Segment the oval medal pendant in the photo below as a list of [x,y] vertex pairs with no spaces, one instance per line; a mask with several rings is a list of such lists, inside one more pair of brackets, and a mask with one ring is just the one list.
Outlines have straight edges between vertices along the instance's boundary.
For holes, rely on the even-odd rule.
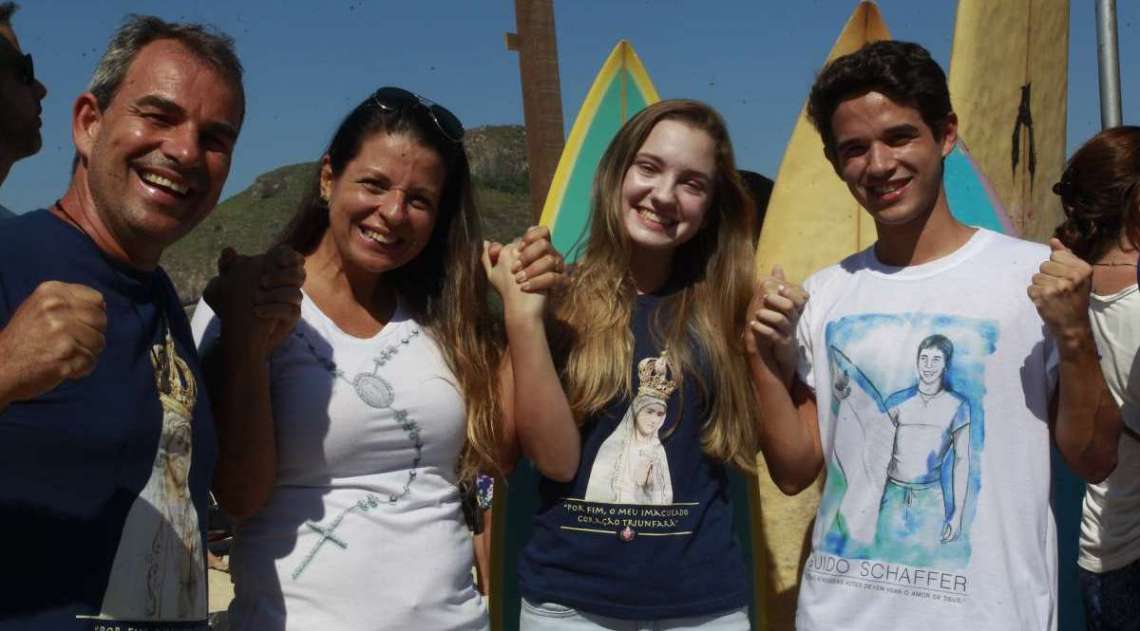
[[378,375],[363,373],[357,375],[353,382],[354,387],[361,400],[371,407],[381,409],[389,407],[394,402],[394,392],[392,386]]

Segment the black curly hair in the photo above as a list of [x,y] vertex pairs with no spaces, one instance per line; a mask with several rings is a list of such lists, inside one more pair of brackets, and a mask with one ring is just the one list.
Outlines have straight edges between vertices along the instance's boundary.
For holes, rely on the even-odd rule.
[[926,49],[915,43],[891,40],[868,43],[857,51],[837,58],[824,67],[813,84],[808,101],[807,114],[823,139],[828,155],[832,155],[835,140],[832,125],[833,114],[843,101],[874,91],[881,93],[897,103],[917,109],[937,141],[941,139],[943,122],[953,113],[945,74]]

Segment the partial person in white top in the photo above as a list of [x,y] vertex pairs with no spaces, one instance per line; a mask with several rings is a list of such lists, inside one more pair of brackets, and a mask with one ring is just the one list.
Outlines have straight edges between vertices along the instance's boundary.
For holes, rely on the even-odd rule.
[[[239,591],[230,612],[232,628],[373,628],[382,622],[388,628],[482,628],[484,611],[470,577],[474,550],[460,508],[457,468],[465,437],[465,407],[459,385],[433,338],[397,306],[390,320],[373,337],[361,338],[344,332],[306,296],[295,331],[270,355],[268,373],[277,452],[277,480],[265,506],[241,523],[232,553],[231,570]],[[195,313],[193,328],[204,352],[217,340],[218,321],[204,302]],[[399,580],[382,568],[399,569]]]
[[1125,423],[1119,444],[1117,469],[1104,481],[1087,485],[1083,508],[1078,566],[1089,631],[1119,631],[1140,629],[1140,371],[1134,370],[1140,347],[1140,292],[1137,287],[1137,262],[1140,245],[1140,127],[1130,126],[1105,130],[1091,139],[1074,153],[1055,191],[1061,196],[1066,219],[1055,234],[1075,253],[1093,264],[1090,315],[1105,378]]
[[768,291],[753,307],[750,332],[760,350],[752,363],[763,416],[761,448],[775,482],[788,494],[806,488],[826,468],[826,484],[811,540],[812,549],[800,587],[796,624],[798,631],[885,629],[1055,630],[1057,626],[1057,536],[1050,503],[1050,444],[1054,442],[1074,471],[1091,481],[1103,480],[1114,468],[1121,419],[1101,376],[1087,316],[1090,268],[1055,240],[1050,248],[962,224],[951,214],[943,185],[943,161],[956,143],[957,118],[952,111],[944,73],[920,45],[888,40],[871,44],[830,64],[817,76],[807,109],[823,139],[823,150],[855,198],[875,220],[879,240],[871,247],[809,277],[802,291],[780,276],[763,282]]
[[338,128],[323,159],[311,194],[288,226],[278,246],[258,257],[241,257],[227,249],[193,319],[217,416],[220,450],[214,489],[222,507],[238,521],[231,565],[236,597],[229,608],[230,629],[260,631],[327,629],[436,629],[479,630],[489,628],[486,608],[472,581],[473,544],[462,514],[459,485],[481,471],[499,474],[514,458],[513,418],[509,404],[512,380],[501,371],[502,343],[485,300],[488,287],[483,261],[508,260],[521,292],[543,292],[562,281],[562,265],[544,229],[533,229],[520,241],[507,247],[482,242],[459,120],[444,108],[404,89],[380,88],[352,110]]

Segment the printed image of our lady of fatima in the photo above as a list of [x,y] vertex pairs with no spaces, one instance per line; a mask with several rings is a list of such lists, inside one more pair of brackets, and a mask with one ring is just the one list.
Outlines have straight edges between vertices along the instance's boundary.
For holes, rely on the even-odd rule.
[[673,490],[666,451],[661,441],[660,432],[667,423],[666,413],[669,399],[678,387],[669,374],[667,351],[663,351],[660,356],[643,359],[638,365],[639,383],[637,393],[618,426],[600,447],[591,471],[585,497],[587,501],[628,504],[664,505],[673,503]]

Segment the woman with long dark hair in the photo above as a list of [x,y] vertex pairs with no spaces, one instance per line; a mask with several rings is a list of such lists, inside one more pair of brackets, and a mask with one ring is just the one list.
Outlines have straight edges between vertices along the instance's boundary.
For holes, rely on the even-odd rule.
[[[482,241],[460,121],[446,109],[406,90],[388,87],[374,92],[343,119],[324,155],[311,194],[286,229],[279,246],[257,260],[223,256],[221,278],[207,293],[194,318],[215,400],[221,450],[215,485],[221,506],[238,520],[231,564],[236,596],[229,612],[234,629],[485,629],[488,615],[471,578],[473,546],[461,512],[460,481],[473,481],[477,471],[498,472],[511,459],[512,423],[498,403],[510,381],[498,379],[503,340],[486,302],[487,281],[481,261],[499,253]],[[527,291],[542,291],[558,280],[561,264],[541,229],[532,229],[512,250]]]
[[1140,249],[1140,127],[1128,126],[1108,129],[1093,137],[1074,154],[1054,191],[1060,195],[1066,218],[1054,235],[1076,254],[1093,266],[1090,319],[1100,354],[1103,375],[1120,409],[1124,425],[1119,443],[1117,469],[1103,482],[1087,485],[1082,517],[1078,570],[1088,626],[1091,631],[1119,631],[1140,629],[1140,400],[1140,372],[1132,372],[1140,342],[1140,291],[1137,286],[1137,262]]

